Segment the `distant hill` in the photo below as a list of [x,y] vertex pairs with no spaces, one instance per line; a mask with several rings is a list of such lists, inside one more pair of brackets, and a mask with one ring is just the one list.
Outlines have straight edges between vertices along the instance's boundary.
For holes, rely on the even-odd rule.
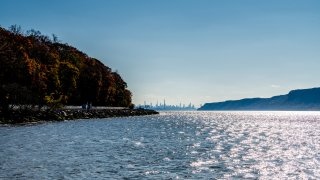
[[289,94],[276,96],[269,98],[249,98],[238,100],[233,100],[221,102],[207,103],[202,106],[197,110],[320,110],[320,88],[313,88],[309,89],[305,89],[293,90],[288,93]]

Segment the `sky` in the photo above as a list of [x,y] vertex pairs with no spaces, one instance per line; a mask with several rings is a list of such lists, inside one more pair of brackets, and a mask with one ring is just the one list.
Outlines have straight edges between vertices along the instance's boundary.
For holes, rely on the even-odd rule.
[[133,94],[133,103],[137,104],[162,102],[165,98],[167,104],[186,104],[193,103],[198,107],[207,102],[213,102],[250,97],[268,97],[287,93],[293,89],[320,87],[320,1],[316,0],[166,0],[57,0],[30,0],[26,1],[16,0],[0,0],[0,26],[7,28],[11,25],[20,25],[24,30],[35,29],[50,36],[53,32],[63,42],[76,47],[90,56],[98,59],[121,75],[128,85]]

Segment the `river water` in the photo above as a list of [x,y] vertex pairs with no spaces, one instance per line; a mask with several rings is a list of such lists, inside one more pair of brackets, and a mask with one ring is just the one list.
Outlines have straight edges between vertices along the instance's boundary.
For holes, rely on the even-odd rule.
[[164,112],[159,115],[138,117],[81,120],[49,123],[21,126],[0,127],[0,179],[226,179],[241,178],[250,179],[320,179],[320,112]]

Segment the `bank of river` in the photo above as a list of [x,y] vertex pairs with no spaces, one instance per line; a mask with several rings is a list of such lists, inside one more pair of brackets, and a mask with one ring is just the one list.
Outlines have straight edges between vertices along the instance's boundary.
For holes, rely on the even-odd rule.
[[118,117],[135,116],[159,114],[157,111],[144,109],[93,109],[89,110],[77,109],[60,109],[62,110],[47,111],[19,110],[15,110],[11,111],[8,115],[4,115],[0,113],[0,122],[3,124],[29,123],[33,123],[45,121],[56,121],[69,120],[80,119],[101,118]]

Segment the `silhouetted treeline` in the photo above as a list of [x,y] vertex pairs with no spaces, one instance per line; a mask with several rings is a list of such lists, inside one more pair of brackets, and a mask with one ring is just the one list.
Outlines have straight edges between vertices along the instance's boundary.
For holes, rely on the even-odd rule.
[[91,103],[97,106],[115,106],[128,107],[132,106],[131,101],[131,93],[127,88],[127,84],[116,71],[114,72],[98,60],[87,56],[86,54],[67,44],[61,43],[55,35],[50,38],[35,30],[30,30],[23,34],[19,26],[14,25],[7,30],[0,27],[0,98],[1,108],[4,112],[12,105],[36,105],[40,107],[44,105],[54,106],[59,104],[78,105],[86,103]]

